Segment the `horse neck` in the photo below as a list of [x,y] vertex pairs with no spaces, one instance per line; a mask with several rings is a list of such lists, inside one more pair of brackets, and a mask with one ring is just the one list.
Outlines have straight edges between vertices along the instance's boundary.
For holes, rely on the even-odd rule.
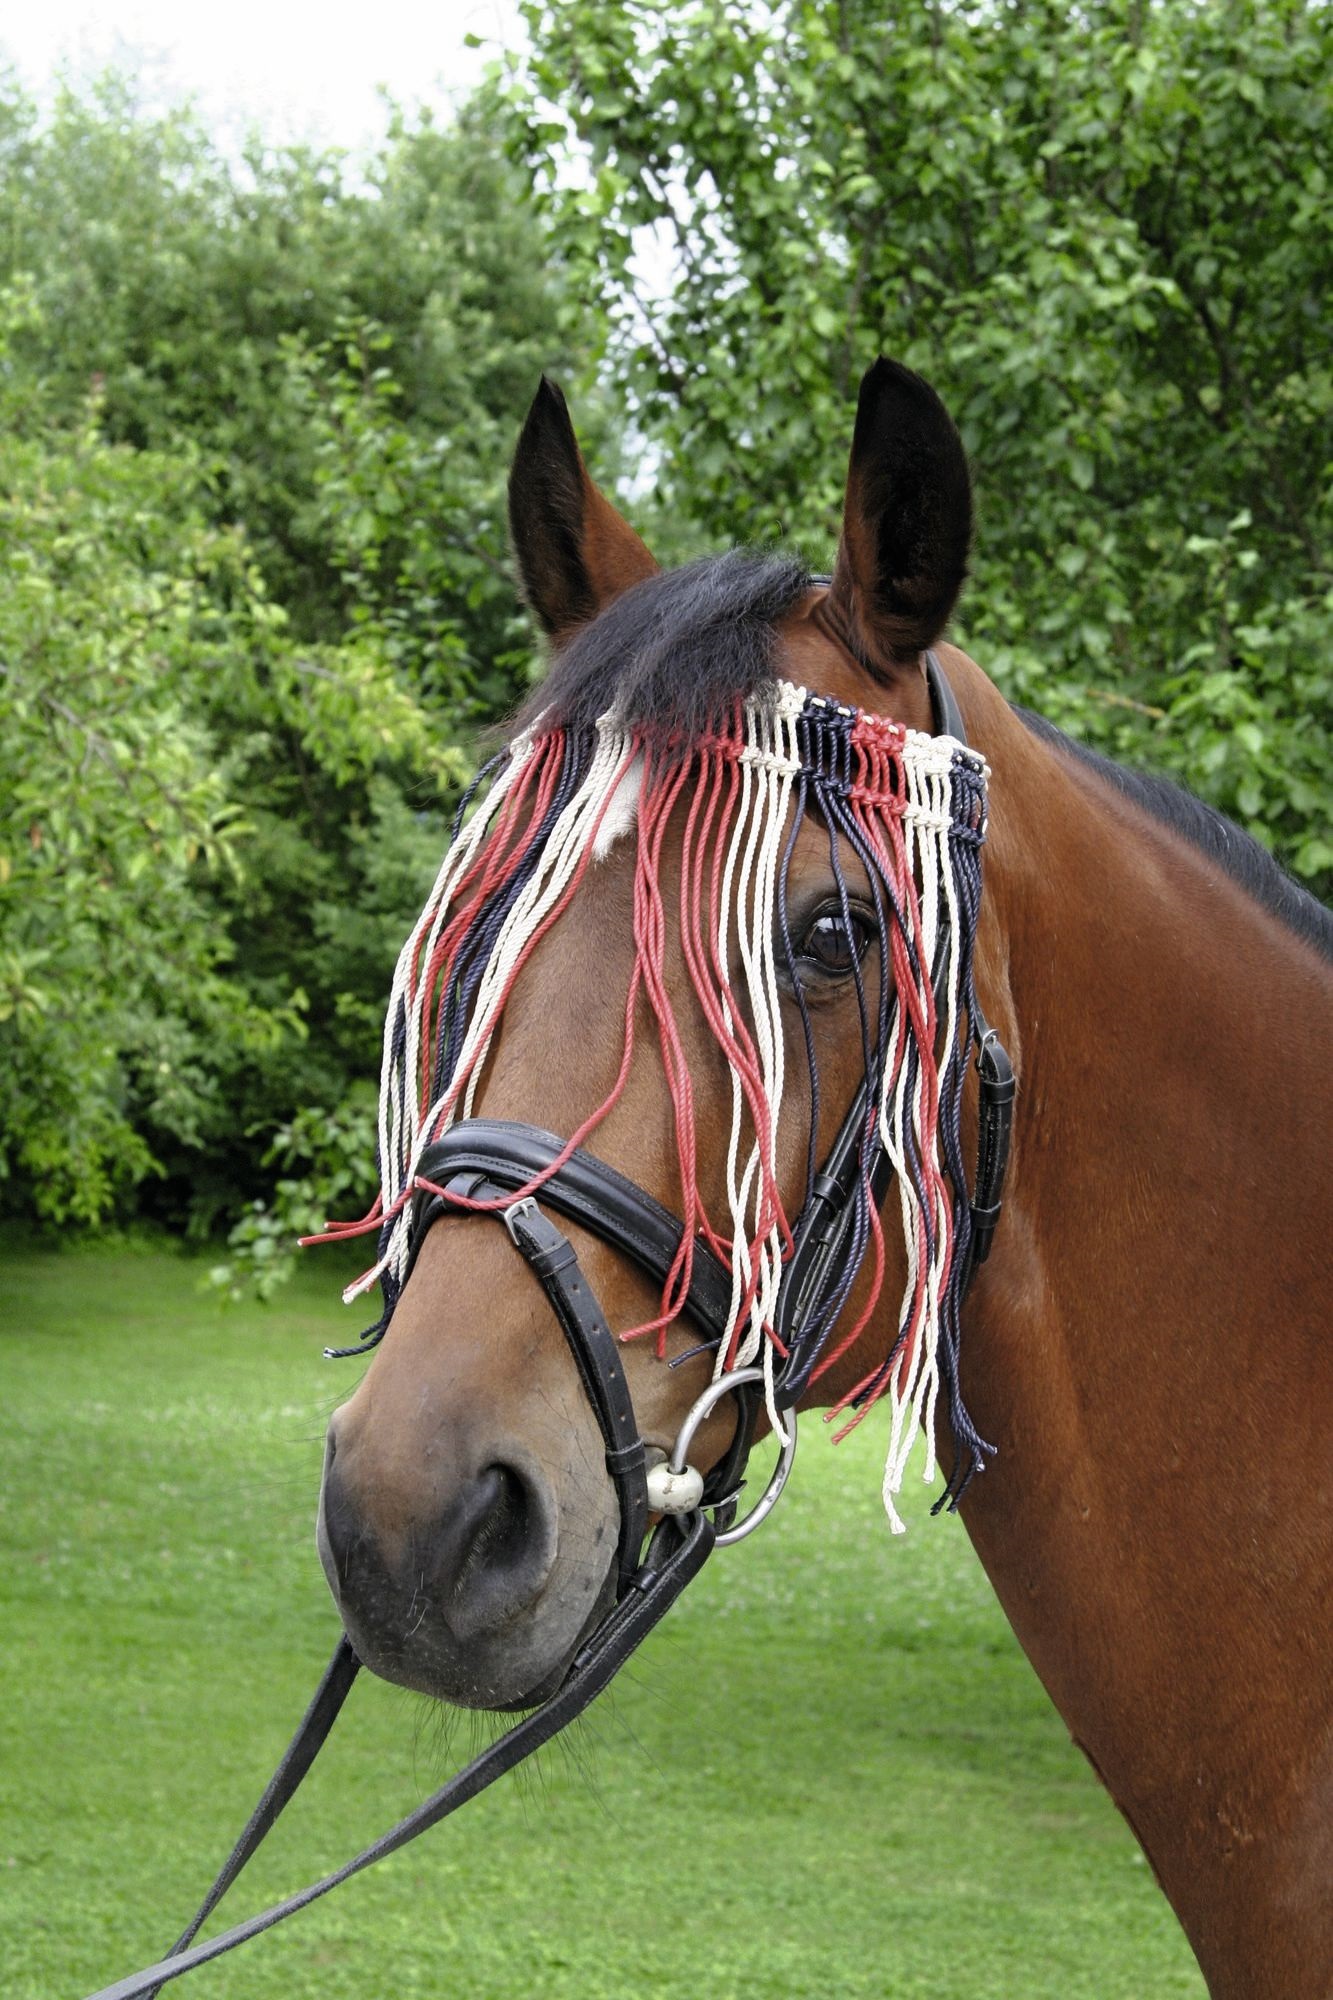
[[973,1414],[1000,1454],[964,1504],[965,1522],[1026,1652],[1146,1849],[1218,1995],[1325,1990],[1314,1967],[1332,1967],[1333,1705],[1327,1662],[1330,1549],[1327,1439],[1333,1372],[1314,1266],[1328,1232],[1328,981],[1315,955],[1190,847],[1024,728],[969,662],[951,659],[972,731],[992,764],[992,834],[977,979],[985,1011],[1013,1037],[1021,1082],[1006,1216],[965,1314],[964,1381]]

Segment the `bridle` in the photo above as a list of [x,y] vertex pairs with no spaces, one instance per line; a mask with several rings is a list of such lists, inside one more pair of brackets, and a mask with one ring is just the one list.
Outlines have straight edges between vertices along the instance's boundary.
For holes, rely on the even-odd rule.
[[[775,1470],[758,1502],[738,1521],[737,1509],[765,1379],[753,1366],[719,1373],[689,1410],[666,1461],[652,1464],[638,1429],[619,1344],[554,1212],[596,1236],[661,1283],[676,1266],[685,1225],[646,1191],[592,1154],[532,1125],[473,1117],[456,1123],[422,1152],[416,1166],[408,1272],[433,1226],[457,1212],[493,1214],[540,1283],[569,1346],[603,1440],[606,1466],[620,1503],[615,1604],[576,1654],[558,1689],[379,1840],[317,1883],[204,1944],[193,1938],[295,1793],[331,1728],[361,1665],[345,1634],[278,1769],[196,1915],[166,1959],[91,1996],[91,2000],[135,2000],[262,1932],[427,1830],[559,1732],[607,1685],[719,1544],[740,1540],[768,1516],[788,1478],[796,1446],[796,1407],[810,1372],[802,1331],[847,1251],[871,1099],[871,1079],[864,1077],[796,1218],[773,1321],[784,1359],[771,1387],[787,1433]],[[987,1256],[1000,1213],[1016,1082],[1008,1055],[971,996],[969,1024],[979,1081],[978,1148],[961,1290]],[[732,1276],[704,1242],[694,1242],[685,1310],[709,1348],[726,1339],[732,1299]],[[723,1458],[703,1477],[688,1462],[693,1435],[716,1404],[731,1393],[738,1399],[737,1425]],[[967,742],[958,704],[933,653],[925,661],[936,733]],[[889,1194],[893,1165],[881,1147],[870,1171],[870,1196],[878,1206]],[[540,1193],[513,1198],[541,1175]],[[936,1505],[957,1505],[959,1485]]]
[[[689,1411],[664,1468],[648,1468],[617,1344],[569,1241],[545,1211],[549,1208],[599,1237],[660,1283],[676,1263],[684,1225],[642,1188],[587,1150],[567,1154],[564,1139],[527,1123],[473,1118],[457,1123],[420,1155],[408,1273],[431,1227],[457,1209],[496,1216],[541,1284],[568,1342],[603,1438],[607,1469],[619,1497],[618,1595],[629,1587],[637,1568],[649,1514],[712,1512],[717,1536],[737,1541],[765,1518],[788,1476],[795,1449],[795,1405],[808,1380],[802,1337],[809,1307],[843,1254],[870,1101],[871,1081],[863,1077],[793,1227],[793,1244],[778,1297],[774,1326],[786,1358],[775,1382],[775,1402],[786,1415],[787,1438],[769,1492],[738,1527],[733,1522],[758,1407],[762,1371],[744,1370],[718,1376]],[[987,1255],[998,1222],[1014,1090],[1013,1066],[972,996],[972,1032],[979,1056],[979,1139],[964,1284]],[[695,1243],[686,1310],[711,1349],[725,1340],[731,1303],[731,1275],[702,1242]],[[686,1478],[685,1448],[707,1412],[731,1389],[738,1395],[738,1416],[732,1443],[707,1477]],[[961,711],[933,652],[925,666],[937,733],[966,742]],[[892,1164],[880,1148],[871,1173],[871,1199],[882,1205],[892,1180]],[[506,1200],[542,1175],[540,1197]],[[941,939],[936,961],[942,968],[948,941]]]

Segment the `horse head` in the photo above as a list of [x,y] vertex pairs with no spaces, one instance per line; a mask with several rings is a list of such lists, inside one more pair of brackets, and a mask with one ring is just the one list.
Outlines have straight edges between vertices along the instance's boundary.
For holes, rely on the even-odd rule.
[[[383,1210],[391,1316],[364,1381],[331,1423],[320,1519],[320,1553],[359,1653],[384,1676],[464,1704],[528,1703],[557,1684],[578,1644],[615,1598],[621,1506],[594,1410],[548,1298],[493,1217],[464,1200],[406,1244],[409,1193],[421,1203],[421,1138],[479,1119],[574,1137],[685,1226],[676,1268],[651,1278],[619,1243],[567,1222],[583,1274],[615,1335],[649,1463],[666,1458],[685,1413],[711,1376],[746,1362],[768,1372],[773,1423],[774,1301],[801,1204],[909,992],[924,1020],[897,1040],[909,1131],[937,1040],[960,1041],[965,955],[956,949],[949,1023],[933,1011],[937,883],[923,884],[905,795],[867,835],[848,770],[830,798],[810,760],[857,757],[863,793],[908,740],[925,745],[935,725],[922,659],[947,620],[963,577],[970,529],[968,474],[957,433],[933,390],[906,370],[881,361],[862,385],[835,574],[816,581],[796,562],[733,555],[666,573],[588,476],[560,393],[544,382],[521,435],[510,482],[511,533],[527,598],[553,654],[484,807],[454,841],[454,864],[407,946],[386,1041],[385,1151],[406,1161]],[[852,1281],[841,1285],[794,1402],[868,1401],[897,1345],[899,1416],[911,1433],[938,1390],[939,1359],[925,1356],[922,1311],[900,1340],[918,1246],[884,1231],[866,1208]],[[939,1186],[938,1141],[917,1135],[909,1216],[927,1261],[956,1219]],[[732,1286],[726,1325],[705,1338],[688,1304],[690,1266],[707,1258]],[[739,1421],[735,1397],[723,1397],[698,1431],[690,1461],[703,1474],[719,1461]],[[881,737],[850,745],[852,714],[893,718]]]

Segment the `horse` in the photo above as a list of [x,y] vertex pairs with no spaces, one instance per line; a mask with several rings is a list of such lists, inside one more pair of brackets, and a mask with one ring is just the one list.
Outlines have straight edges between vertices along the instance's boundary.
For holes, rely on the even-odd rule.
[[[783,557],[732,553],[665,571],[588,474],[562,394],[544,380],[518,441],[509,487],[512,542],[524,595],[550,650],[549,670],[514,728],[521,749],[616,718],[615,754],[554,895],[507,966],[491,927],[488,1019],[446,1116],[568,1135],[683,1223],[665,1284],[598,1229],[569,1221],[568,1240],[613,1332],[648,1461],[662,1467],[699,1397],[691,1458],[704,1475],[725,1464],[741,1420],[725,1372],[749,1361],[764,1424],[785,1435],[790,1407],[863,1414],[896,1375],[888,1501],[920,1431],[1028,1659],[1144,1851],[1218,2000],[1333,1992],[1333,1673],[1330,1668],[1332,1350],[1326,1331],[1332,921],[1250,838],[1172,784],[1111,765],[1011,703],[944,633],[963,584],[973,529],[968,463],[945,405],[920,376],[881,358],[860,384],[836,566],[826,579]],[[430,1098],[429,1053],[412,1045],[421,1098],[389,1103],[381,1140],[407,1163],[380,1217],[387,1306],[368,1371],[329,1425],[317,1540],[331,1589],[358,1656],[385,1678],[455,1704],[506,1711],[548,1696],[615,1599],[631,1522],[587,1388],[547,1297],[483,1199],[440,1204],[422,1227],[418,1114]],[[931,750],[942,680],[985,780],[984,889],[950,1000],[928,956],[922,848],[896,878],[824,799],[773,778],[765,834],[729,845],[719,750],[731,718],[808,690],[870,740]],[[915,1021],[914,1094],[898,1124],[900,1197],[877,1186],[798,1395],[774,1399],[774,1289],[792,1252],[790,1224],[904,1011]],[[465,1032],[454,946],[501,881],[564,825],[556,766],[528,760],[487,847],[477,835],[405,962],[457,1052]],[[966,1290],[907,1319],[967,1227],[965,1172],[980,1120],[976,1071],[956,1064],[957,1131],[932,1063],[965,1050],[967,995],[1009,1052],[1018,1084],[1003,1220]],[[690,1311],[693,1248],[733,1285],[729,1332],[703,1340]],[[749,938],[717,911],[747,866],[766,884]],[[779,767],[750,745],[755,785]],[[944,1328],[933,1361],[924,1336],[932,1310]]]

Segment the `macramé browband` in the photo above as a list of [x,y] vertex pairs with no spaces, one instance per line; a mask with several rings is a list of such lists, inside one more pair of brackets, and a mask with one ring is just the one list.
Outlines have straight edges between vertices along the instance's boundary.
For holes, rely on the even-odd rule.
[[[884,1395],[893,1410],[883,1493],[890,1518],[919,1421],[927,1439],[926,1479],[934,1477],[933,1418],[942,1382],[959,1450],[957,1485],[985,1451],[963,1407],[957,1378],[958,1318],[970,1223],[960,1135],[960,1097],[973,1024],[972,952],[979,906],[987,769],[979,754],[952,736],[930,736],[780,681],[736,705],[704,739],[679,746],[610,713],[589,727],[534,726],[484,769],[460,806],[438,878],[398,961],[386,1020],[379,1116],[380,1196],[363,1223],[329,1227],[335,1237],[380,1225],[379,1260],[344,1294],[350,1300],[381,1280],[385,1309],[356,1352],[382,1337],[406,1276],[420,1157],[452,1125],[471,1117],[498,1019],[534,948],[618,838],[634,836],[634,956],[624,1005],[624,1045],[616,1082],[551,1162],[505,1201],[536,1193],[607,1116],[625,1086],[645,1008],[652,1020],[674,1112],[682,1235],[654,1319],[620,1336],[664,1335],[685,1309],[697,1241],[731,1273],[731,1306],[714,1373],[762,1367],[771,1422],[782,1437],[782,1411],[860,1338],[882,1294],[885,1246],[871,1179],[883,1153],[893,1170],[907,1275],[887,1351],[828,1414],[845,1416],[839,1438]],[[814,1037],[787,919],[787,879],[797,832],[807,812],[825,825],[836,894],[852,927],[844,854],[854,854],[868,882],[883,969],[876,997],[854,968],[868,1106],[846,1249],[781,1341],[773,1324],[793,1231],[776,1179],[786,1062],[781,975],[800,1009],[811,1106],[807,1191],[815,1185],[820,1096]],[[693,1081],[665,971],[669,930],[675,926],[694,996],[731,1075],[725,1213],[709,1213],[700,1194]],[[662,857],[669,821],[684,813],[679,897],[664,899]],[[868,1255],[872,1282],[856,1322],[834,1331]]]

